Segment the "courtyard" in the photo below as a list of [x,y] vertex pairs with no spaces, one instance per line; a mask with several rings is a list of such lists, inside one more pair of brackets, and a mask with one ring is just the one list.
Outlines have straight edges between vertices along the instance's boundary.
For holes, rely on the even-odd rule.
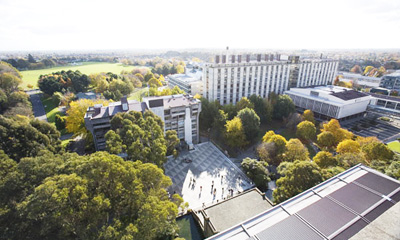
[[194,209],[209,206],[220,201],[254,186],[242,171],[234,164],[214,145],[210,141],[196,145],[194,150],[181,152],[177,158],[169,157],[167,162],[164,166],[166,175],[172,179],[173,185],[168,189],[171,194],[178,193],[183,197],[184,201],[189,203],[189,208]]

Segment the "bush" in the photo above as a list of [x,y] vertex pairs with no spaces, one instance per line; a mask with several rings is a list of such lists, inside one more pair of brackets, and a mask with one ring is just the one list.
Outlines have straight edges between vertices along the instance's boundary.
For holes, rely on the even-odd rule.
[[380,117],[379,119],[383,121],[385,121],[389,122],[390,120],[390,118],[386,117]]
[[66,123],[66,117],[62,116],[61,116],[58,114],[56,114],[55,118],[55,122],[57,130],[61,131],[61,130],[65,129]]

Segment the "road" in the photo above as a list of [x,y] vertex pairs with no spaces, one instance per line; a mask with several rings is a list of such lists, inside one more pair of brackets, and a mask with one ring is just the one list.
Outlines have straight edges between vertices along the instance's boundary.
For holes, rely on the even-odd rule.
[[41,92],[38,90],[31,90],[25,92],[30,96],[30,100],[32,104],[32,108],[34,113],[35,118],[39,119],[40,120],[47,121],[46,113],[41,100],[40,98]]

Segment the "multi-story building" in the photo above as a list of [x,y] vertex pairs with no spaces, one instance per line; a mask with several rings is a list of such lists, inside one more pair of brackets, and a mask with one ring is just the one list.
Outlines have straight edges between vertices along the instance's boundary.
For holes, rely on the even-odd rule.
[[185,74],[176,74],[172,75],[167,76],[169,87],[174,88],[172,87],[178,86],[180,89],[185,91],[185,93],[192,95],[200,94],[200,96],[203,92],[203,84],[202,80],[193,76]]
[[190,95],[184,95],[179,95],[163,96],[153,97],[149,97],[143,98],[144,103],[148,106],[148,108],[162,119],[164,123],[164,131],[173,130],[177,131],[178,138],[185,141],[189,146],[193,143],[199,143],[199,117],[201,110],[201,102]]
[[355,84],[359,85],[363,87],[371,87],[376,88],[374,87],[379,87],[381,80],[382,79],[378,77],[374,77],[364,76],[360,74],[347,72],[338,72],[337,76],[338,76],[341,81],[345,81],[348,82],[352,81],[354,85]]
[[391,74],[385,75],[382,79],[380,83],[380,87],[387,88],[387,89],[391,89],[399,91],[400,89],[400,71],[397,71]]
[[211,101],[218,100],[222,105],[231,103],[235,104],[243,97],[248,97],[254,93],[266,99],[271,91],[280,94],[292,87],[302,87],[323,85],[330,84],[336,75],[338,64],[338,60],[324,59],[300,60],[299,56],[291,56],[286,60],[281,60],[280,55],[265,54],[265,55],[258,54],[255,58],[251,55],[245,55],[246,59],[242,62],[242,55],[234,55],[230,56],[226,55],[221,56],[217,55],[214,62],[205,64],[203,71],[203,96]]
[[179,139],[186,141],[187,144],[190,145],[199,141],[199,116],[201,109],[201,102],[189,95],[171,95],[173,96],[149,97],[143,99],[143,102],[138,102],[134,100],[129,100],[125,97],[118,102],[110,103],[109,106],[103,106],[102,104],[98,104],[93,107],[89,107],[84,118],[86,128],[92,133],[95,145],[97,151],[105,150],[106,145],[105,134],[111,127],[110,121],[113,116],[120,112],[138,111],[143,113],[147,110],[150,110],[160,117],[164,122],[164,132],[168,130],[174,130],[177,132]]
[[373,98],[367,94],[353,90],[335,86],[318,86],[320,87],[306,88],[292,88],[284,93],[290,96],[297,108],[304,110],[307,109],[313,111],[316,116],[322,119],[327,119],[332,118],[339,119],[343,119],[361,115],[366,112],[368,106]]

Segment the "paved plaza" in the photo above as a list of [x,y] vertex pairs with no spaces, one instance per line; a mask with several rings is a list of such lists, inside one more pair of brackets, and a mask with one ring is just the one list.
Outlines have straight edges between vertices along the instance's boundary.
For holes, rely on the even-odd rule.
[[181,153],[177,159],[170,157],[165,165],[165,174],[172,179],[173,185],[168,189],[171,194],[178,193],[183,197],[184,201],[189,203],[189,208],[195,209],[210,205],[226,198],[233,193],[235,196],[239,191],[241,192],[252,187],[253,185],[243,172],[234,164],[214,145],[210,141],[195,145],[195,150],[188,151]]

